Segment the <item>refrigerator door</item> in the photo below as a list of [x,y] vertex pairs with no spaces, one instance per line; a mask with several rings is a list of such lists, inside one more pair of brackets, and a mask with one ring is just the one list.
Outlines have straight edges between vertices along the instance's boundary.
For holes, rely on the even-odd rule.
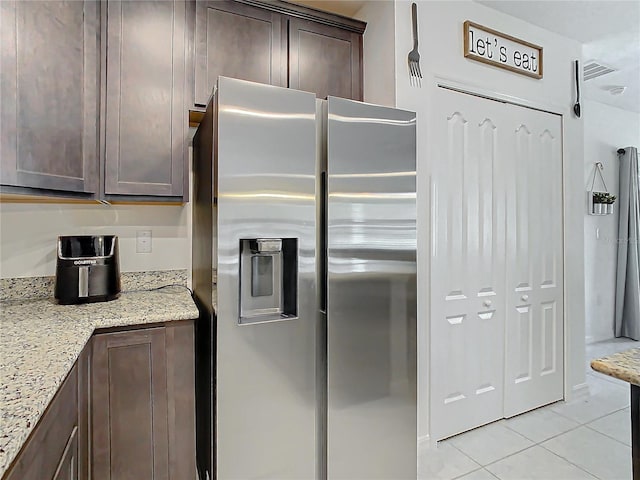
[[416,136],[415,113],[329,97],[327,126],[328,258],[327,331],[328,394],[327,425],[327,478],[332,479],[415,479],[417,475],[416,332]]
[[315,344],[317,307],[315,285],[316,200],[315,185],[316,145],[315,96],[309,93],[220,77],[217,90],[216,185],[218,247],[217,252],[216,399],[216,451],[217,479],[313,479],[316,475],[316,423]]

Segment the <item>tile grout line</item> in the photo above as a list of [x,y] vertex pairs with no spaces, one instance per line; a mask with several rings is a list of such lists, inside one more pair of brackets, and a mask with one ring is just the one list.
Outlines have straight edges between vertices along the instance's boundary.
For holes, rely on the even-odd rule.
[[625,444],[616,439],[594,429],[588,426],[589,424],[602,419],[608,416],[612,415],[630,407],[624,407],[598,417],[585,423],[580,423],[573,419],[565,416],[557,412],[550,410],[552,412],[576,423],[578,423],[578,425],[569,429],[565,431],[554,435],[543,440],[538,442],[517,431],[505,423],[505,427],[517,433],[538,445],[548,441],[556,438],[560,436],[573,431],[583,426],[591,430],[606,436],[615,440],[619,443]]
[[631,445],[629,445],[605,433],[599,431],[594,428],[589,426],[589,424],[586,424],[583,426],[595,432],[604,436],[621,444],[631,449]]
[[483,468],[483,465],[478,462],[470,456],[463,451],[457,447],[452,443],[449,443],[454,449],[461,453],[466,457],[476,464],[479,465],[479,468],[466,473],[465,475],[474,471],[476,471]]
[[[482,468],[487,470],[491,474],[495,476],[491,471],[486,468],[508,458],[514,456],[534,447],[538,446],[582,471],[592,476],[596,479],[601,480],[599,476],[574,463],[558,454],[550,450],[541,444],[543,443],[575,430],[583,426],[587,427],[586,424],[580,424],[566,431],[553,436],[539,442],[536,441],[527,437],[521,433],[514,430],[505,423],[505,427],[515,433],[532,442],[533,444],[525,448],[505,456],[499,459],[482,466]],[[456,448],[464,454],[461,450],[454,446]],[[478,463],[478,462],[471,458],[474,462]]]
[[[563,432],[559,433],[539,442],[538,442],[515,430],[505,422],[504,426],[514,432],[519,434],[535,444],[527,448],[532,448],[535,446],[539,446],[547,451],[564,460],[568,463],[596,478],[601,479],[596,474],[586,469],[544,446],[543,444],[551,440],[573,431],[581,427],[585,427],[594,432],[602,435],[615,441],[620,444],[630,448],[629,446],[622,442],[588,426],[588,424],[604,418],[624,410],[629,407],[625,407],[596,418],[586,423],[579,423],[574,419],[572,419],[552,410],[550,411],[565,418],[578,423],[578,425]],[[522,449],[520,452],[516,452],[501,459],[486,465],[484,467],[491,465],[523,451]]]
[[485,468],[481,466],[480,468],[476,469],[455,477],[449,480],[458,480],[466,476],[479,471],[483,470],[485,471],[494,478],[498,480],[502,480],[501,479],[491,472]]
[[480,463],[476,461],[467,454],[459,449],[448,440],[454,437],[450,437],[444,440],[436,441],[436,448],[437,450],[437,444],[440,443],[446,442],[448,445],[456,450],[471,461],[479,467],[475,468],[467,472],[452,478],[451,480],[455,480],[459,478],[464,476],[482,469],[484,467]]
[[576,464],[568,459],[555,452],[551,451],[550,449],[545,447],[544,445],[540,444],[539,446],[547,451],[552,454],[572,465],[579,469],[580,470],[587,473],[587,474],[592,476],[596,479],[601,480],[605,480],[607,479],[603,479],[594,473],[581,466]]
[[[501,423],[510,431],[533,443],[524,448],[484,465],[476,460],[452,443],[449,444],[455,449],[480,467],[453,478],[455,480],[480,470],[486,470],[490,475],[499,478],[486,468],[503,460],[521,453],[536,446],[540,447],[578,469],[592,476],[596,479],[601,480],[599,476],[594,473],[589,471],[546,447],[542,444],[584,426],[589,430],[613,440],[622,445],[629,447],[624,443],[587,425],[591,423],[629,408],[629,405],[614,410],[590,420],[586,422],[579,421],[552,409],[551,404],[546,407],[553,413],[578,425],[538,442],[521,433],[509,426],[505,419],[497,420],[495,424]],[[616,385],[624,390],[624,386],[612,381],[592,375],[594,379],[607,382],[608,385]],[[485,428],[490,423],[479,428]],[[559,405],[562,402],[554,402]],[[587,371],[588,376],[591,372]],[[565,401],[563,405],[568,404]]]
[[[534,444],[526,447],[503,457],[492,462],[488,463],[485,466],[471,457],[459,448],[452,444],[452,446],[478,464],[484,469],[488,466],[522,452],[536,445]],[[528,441],[532,442],[534,441],[518,432],[511,429],[510,430],[523,438]],[[491,473],[493,476],[493,472],[488,472]],[[497,422],[505,420],[503,419]],[[492,424],[487,424],[490,425]]]
[[483,470],[484,470],[490,474],[492,476],[498,480],[502,480],[502,479],[492,472],[484,467],[483,466]]
[[599,476],[574,463],[558,454],[545,447],[542,443],[577,429],[585,425],[578,425],[578,426],[559,434],[537,443],[525,436],[511,429],[515,433],[519,434],[528,440],[535,443],[526,448],[512,453],[502,458],[482,466],[482,468],[486,470],[493,475],[499,478],[490,471],[486,467],[493,465],[501,461],[521,453],[527,450],[538,446],[550,453],[572,465],[582,471],[592,476],[596,479],[601,480]]
[[474,469],[470,471],[454,477],[449,480],[457,480],[465,476],[479,471],[483,469],[482,465],[478,468]]
[[616,413],[627,408],[631,405],[626,405],[626,406],[616,409],[605,414],[588,421],[589,422],[580,422],[566,415],[556,411],[552,410],[551,411],[561,416],[566,419],[571,420],[580,424],[581,425],[585,425],[592,422],[603,418],[614,413]]
[[[558,433],[538,442],[536,440],[532,439],[521,433],[506,425],[505,426],[511,430],[523,436],[532,442],[534,442],[533,446],[538,445],[545,442],[575,430],[579,428],[584,425],[578,423],[577,425],[563,432]],[[566,417],[562,417],[566,419],[568,418]],[[555,413],[557,412],[552,412]]]

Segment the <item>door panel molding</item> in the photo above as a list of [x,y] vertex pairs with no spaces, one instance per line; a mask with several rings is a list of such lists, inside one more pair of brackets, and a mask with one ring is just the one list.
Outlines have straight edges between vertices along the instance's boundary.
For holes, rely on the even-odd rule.
[[499,91],[493,90],[480,85],[468,82],[468,79],[458,79],[450,77],[437,75],[433,77],[434,87],[456,92],[467,95],[478,97],[497,102],[509,104],[526,108],[533,110],[562,116],[570,114],[571,109],[560,104],[536,101],[532,101],[526,98],[505,94]]
[[[561,399],[564,394],[564,369],[557,365],[564,360],[563,236],[562,195],[562,116],[516,103],[514,98],[492,99],[482,92],[461,91],[460,85],[444,85],[436,79],[437,87],[433,97],[433,138],[441,139],[441,145],[432,145],[431,158],[441,159],[430,166],[432,178],[431,317],[431,365],[447,365],[449,369],[431,369],[431,437],[439,439]],[[467,338],[459,332],[453,338],[438,318],[445,320],[449,330],[463,330],[475,320],[480,324]],[[480,395],[499,394],[499,400],[486,409],[480,401]],[[485,381],[482,375],[492,368],[494,377],[500,373],[498,382]],[[491,363],[492,348],[480,347],[484,342],[499,351],[498,361]],[[493,269],[500,279],[488,281],[481,278]],[[482,321],[496,323],[493,336],[489,328],[481,329]],[[462,343],[464,352],[452,344],[455,340]],[[515,265],[515,273],[508,273],[508,265]],[[466,371],[466,376],[456,375],[459,370]],[[469,158],[460,160],[461,151]],[[464,410],[452,410],[464,404]],[[479,307],[478,301],[489,301]]]
[[[501,418],[503,409],[503,353],[491,345],[492,337],[502,343],[505,308],[496,308],[505,296],[503,268],[497,254],[504,250],[504,201],[493,192],[501,168],[495,147],[499,133],[499,103],[480,114],[468,106],[477,99],[447,92],[434,101],[436,133],[433,137],[443,139],[440,145],[433,144],[432,158],[442,159],[432,167],[432,188],[434,199],[431,215],[433,246],[432,244],[431,337],[432,364],[448,366],[432,370],[431,408],[432,434],[437,440]],[[445,99],[453,95],[460,101],[452,103]],[[483,189],[483,182],[490,187]]]

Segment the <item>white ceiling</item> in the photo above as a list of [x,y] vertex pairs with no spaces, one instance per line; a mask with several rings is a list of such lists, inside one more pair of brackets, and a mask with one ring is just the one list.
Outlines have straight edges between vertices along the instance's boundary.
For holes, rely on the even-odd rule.
[[[583,62],[595,60],[618,71],[584,82],[584,97],[622,108],[640,113],[640,4],[639,0],[618,1],[594,0],[552,1],[474,0],[479,3],[578,41],[583,44]],[[627,86],[624,95],[612,96],[607,89],[616,86]]]
[[[583,96],[604,103],[640,113],[640,0],[474,0],[481,4],[583,43],[583,63],[594,60],[618,71],[585,82],[583,88]],[[368,1],[377,0],[295,0],[295,3],[303,4],[315,8],[351,17]],[[610,94],[608,89],[615,86],[627,86],[624,94],[616,96]]]
[[366,3],[364,0],[293,0],[293,3],[304,5],[321,10],[349,17],[354,17],[355,13]]

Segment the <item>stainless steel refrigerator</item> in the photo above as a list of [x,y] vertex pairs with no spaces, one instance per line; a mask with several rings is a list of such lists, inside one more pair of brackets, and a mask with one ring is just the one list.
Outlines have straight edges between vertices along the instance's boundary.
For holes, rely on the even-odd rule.
[[[415,113],[336,98],[319,101],[310,93],[221,77],[194,140],[193,287],[202,314],[196,332],[198,468],[201,478],[234,479],[415,479],[417,458],[416,377],[416,212]],[[217,285],[213,286],[213,271],[217,271]]]

